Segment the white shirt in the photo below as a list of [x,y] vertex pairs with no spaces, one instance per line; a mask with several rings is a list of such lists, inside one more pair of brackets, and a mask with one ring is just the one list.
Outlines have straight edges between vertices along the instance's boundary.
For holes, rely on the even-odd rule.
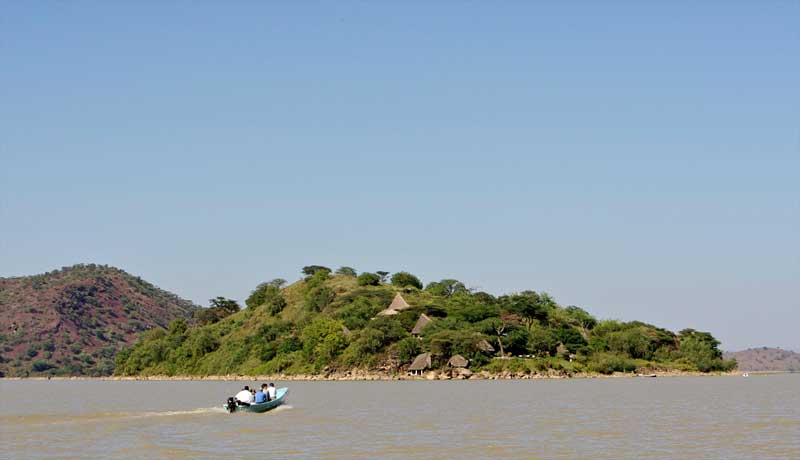
[[252,393],[248,390],[242,390],[236,394],[235,397],[238,401],[248,403],[252,403],[254,400]]
[[276,391],[277,391],[275,387],[268,387],[268,393],[270,400],[272,400],[276,398]]

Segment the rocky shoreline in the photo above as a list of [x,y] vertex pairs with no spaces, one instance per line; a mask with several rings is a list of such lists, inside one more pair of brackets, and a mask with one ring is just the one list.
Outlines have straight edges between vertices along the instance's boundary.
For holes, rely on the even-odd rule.
[[543,374],[515,374],[508,372],[493,374],[486,371],[472,372],[464,369],[460,370],[430,371],[424,374],[414,376],[410,375],[390,374],[356,370],[343,373],[280,375],[217,375],[195,376],[191,375],[175,376],[161,375],[139,376],[119,376],[97,377],[82,376],[24,377],[8,377],[4,380],[80,380],[135,381],[320,381],[424,381],[447,380],[527,380],[617,378],[685,377],[740,376],[742,372],[721,372],[709,373],[678,371],[664,371],[647,374],[623,373],[606,374],[592,373],[578,373],[567,375],[562,373],[554,372]]

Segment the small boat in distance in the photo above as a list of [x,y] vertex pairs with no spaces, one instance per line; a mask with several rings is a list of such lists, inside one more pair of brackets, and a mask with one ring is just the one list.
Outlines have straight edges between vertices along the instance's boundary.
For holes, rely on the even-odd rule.
[[637,377],[654,378],[658,377],[657,376],[657,374],[653,373],[649,374],[637,374]]
[[266,402],[257,404],[255,403],[248,405],[241,405],[232,397],[228,399],[227,403],[223,406],[229,413],[238,412],[250,412],[261,413],[266,412],[279,406],[284,403],[288,388],[283,387],[277,389],[275,398]]

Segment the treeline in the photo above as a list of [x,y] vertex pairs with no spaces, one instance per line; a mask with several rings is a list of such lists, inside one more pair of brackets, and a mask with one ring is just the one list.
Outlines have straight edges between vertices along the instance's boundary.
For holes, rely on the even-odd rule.
[[[449,279],[423,284],[419,278],[407,272],[397,272],[389,278],[389,272],[360,273],[347,266],[334,271],[316,264],[302,268],[305,279],[286,287],[286,280],[278,279],[258,285],[245,302],[247,307],[241,311],[235,302],[220,298],[212,300],[212,308],[199,312],[195,327],[176,319],[167,330],[151,330],[132,348],[117,355],[117,375],[158,374],[175,375],[246,374],[315,374],[358,368],[391,373],[402,372],[419,353],[430,352],[434,368],[443,366],[456,353],[470,360],[472,368],[493,372],[510,371],[516,373],[557,372],[569,375],[578,372],[614,373],[652,370],[725,371],[734,368],[735,362],[723,360],[718,341],[709,333],[686,329],[676,333],[637,321],[598,320],[582,308],[574,306],[562,307],[549,294],[526,291],[496,297],[485,292],[471,290],[457,280]],[[398,292],[410,306],[382,316]],[[423,314],[429,321],[415,336],[410,333]]]

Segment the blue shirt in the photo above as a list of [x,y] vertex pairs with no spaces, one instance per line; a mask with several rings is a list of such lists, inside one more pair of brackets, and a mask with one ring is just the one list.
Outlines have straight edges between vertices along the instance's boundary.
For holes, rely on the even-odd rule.
[[258,391],[255,395],[255,403],[262,403],[266,402],[267,398],[267,395],[262,391]]

